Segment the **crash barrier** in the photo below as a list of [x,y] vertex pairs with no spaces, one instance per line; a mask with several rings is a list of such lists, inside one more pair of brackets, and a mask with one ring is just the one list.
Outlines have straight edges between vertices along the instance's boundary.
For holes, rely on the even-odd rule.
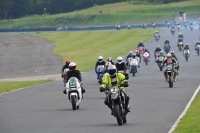
[[[47,31],[77,31],[92,30],[116,30],[116,27],[114,26],[94,26],[90,27],[67,27],[51,28],[20,28],[16,29],[18,28],[8,29],[0,29],[0,32],[32,32]],[[142,28],[142,25],[130,25],[130,29],[141,28]],[[166,24],[157,24],[156,23],[155,28],[160,27],[166,27]],[[127,29],[127,26],[126,25],[122,25],[118,30],[123,29]],[[148,24],[147,23],[146,28],[152,28],[152,25]]]

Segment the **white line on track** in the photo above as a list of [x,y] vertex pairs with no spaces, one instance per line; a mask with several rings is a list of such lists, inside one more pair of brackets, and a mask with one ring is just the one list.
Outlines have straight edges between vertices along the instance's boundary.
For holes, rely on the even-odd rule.
[[184,110],[177,120],[175,122],[171,128],[168,133],[172,133],[175,129],[178,124],[183,117],[184,116],[191,105],[193,101],[198,93],[200,89],[200,84],[194,93],[192,97]]

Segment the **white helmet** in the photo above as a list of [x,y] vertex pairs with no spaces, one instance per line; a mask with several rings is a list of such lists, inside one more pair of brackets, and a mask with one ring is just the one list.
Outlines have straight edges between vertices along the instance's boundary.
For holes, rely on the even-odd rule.
[[99,56],[98,59],[99,62],[102,62],[103,61],[103,57],[101,56]]
[[120,64],[122,63],[123,59],[120,55],[117,59],[117,63]]
[[108,68],[108,72],[110,76],[114,76],[116,74],[117,70],[115,65],[110,65]]
[[168,53],[167,55],[167,59],[168,58],[172,57],[171,53]]
[[158,32],[158,30],[155,31]]

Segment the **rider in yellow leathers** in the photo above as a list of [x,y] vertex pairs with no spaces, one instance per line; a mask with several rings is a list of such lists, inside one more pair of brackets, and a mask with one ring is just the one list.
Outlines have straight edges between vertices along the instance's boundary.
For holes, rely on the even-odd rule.
[[[108,67],[108,71],[109,75],[103,77],[102,83],[100,88],[100,92],[106,91],[105,90],[107,87],[118,86],[118,87],[124,95],[125,97],[125,110],[128,112],[130,112],[129,103],[130,98],[129,97],[125,92],[124,89],[124,87],[128,87],[129,86],[128,82],[125,77],[122,73],[117,73],[117,70],[115,65],[111,65]],[[105,104],[110,108],[111,108],[111,104],[110,106],[108,101],[109,96],[108,94],[105,100]]]

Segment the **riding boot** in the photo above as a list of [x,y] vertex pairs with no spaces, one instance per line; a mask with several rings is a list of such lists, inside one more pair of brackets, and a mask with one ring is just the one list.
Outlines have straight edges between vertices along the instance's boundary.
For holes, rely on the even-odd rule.
[[66,89],[64,89],[63,93],[66,94]]
[[168,82],[167,76],[167,72],[165,70],[164,73],[165,81]]
[[130,98],[127,94],[126,99],[126,101],[125,105],[126,103],[125,108],[126,112],[131,112],[130,109],[129,102]]
[[174,72],[174,76],[173,79],[175,83],[176,81],[177,70],[175,68]]

